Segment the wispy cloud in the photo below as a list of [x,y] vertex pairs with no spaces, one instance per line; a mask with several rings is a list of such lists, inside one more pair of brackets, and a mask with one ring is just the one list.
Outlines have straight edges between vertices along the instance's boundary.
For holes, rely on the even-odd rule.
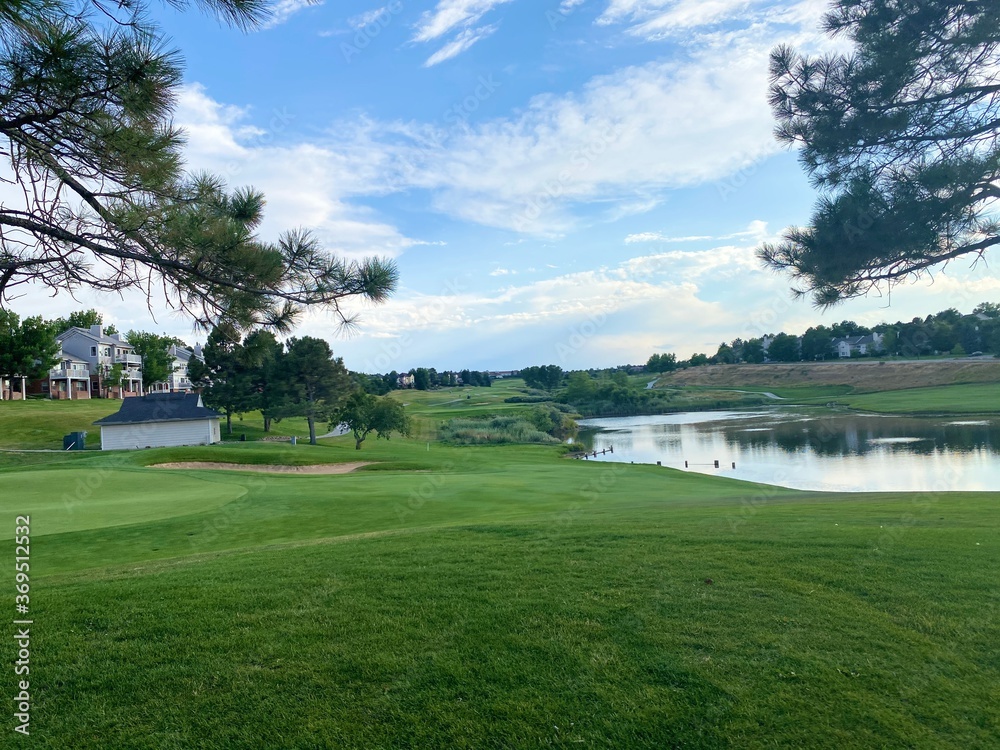
[[520,113],[429,136],[425,127],[411,124],[369,122],[356,130],[348,147],[365,171],[374,171],[376,190],[420,189],[429,190],[434,207],[444,213],[484,225],[552,237],[578,226],[574,206],[605,201],[619,209],[605,220],[651,209],[663,190],[715,181],[780,149],[773,139],[771,114],[766,102],[768,45],[737,42],[721,54],[714,50],[683,63],[657,62],[593,78],[579,92],[534,97]]
[[359,30],[376,21],[385,14],[389,12],[388,6],[382,6],[354,16],[348,19],[347,23],[352,29]]
[[425,42],[437,39],[449,33],[458,28],[472,26],[487,13],[496,6],[510,2],[512,0],[439,0],[438,4],[434,10],[425,12],[422,16],[416,30],[414,41]]
[[630,35],[652,40],[684,34],[686,43],[692,30],[709,28],[741,21],[746,26],[766,24],[807,25],[815,27],[828,6],[827,0],[801,0],[791,4],[777,0],[610,0],[606,8],[596,22],[600,25],[627,24]]
[[496,31],[496,25],[465,29],[453,39],[432,55],[425,62],[423,67],[430,67],[451,59],[464,52],[479,41],[489,36]]
[[362,183],[372,179],[372,173],[353,163],[351,156],[321,145],[305,143],[278,145],[280,132],[294,122],[292,115],[273,116],[271,132],[243,126],[249,112],[241,108],[223,105],[211,98],[203,86],[192,84],[181,88],[174,118],[187,137],[186,156],[191,169],[209,171],[224,177],[232,186],[250,184],[264,191],[268,200],[261,234],[273,240],[283,230],[297,226],[312,228],[328,248],[348,257],[376,254],[395,256],[416,245],[429,243],[405,236],[367,207],[350,203],[350,196],[363,192]]
[[652,242],[677,243],[682,243],[707,240],[713,240],[712,236],[693,236],[673,237],[657,232],[645,232],[643,233],[636,233],[627,235],[625,239],[625,244],[630,244]]
[[497,28],[497,24],[481,26],[476,25],[483,16],[498,6],[513,0],[440,0],[434,10],[424,12],[416,28],[412,41],[420,43],[431,42],[457,31],[454,37],[426,60],[423,67],[431,67],[456,57],[470,48],[479,41],[494,33]]
[[683,243],[701,241],[714,241],[745,238],[749,238],[759,242],[768,238],[768,225],[766,221],[756,220],[751,222],[747,229],[742,231],[719,236],[673,236],[659,232],[649,232],[628,234],[625,239],[625,244],[631,244],[652,242],[671,243]]
[[293,15],[305,8],[322,4],[322,0],[279,0],[273,7],[272,13],[270,18],[262,27],[266,29],[273,28],[284,23]]

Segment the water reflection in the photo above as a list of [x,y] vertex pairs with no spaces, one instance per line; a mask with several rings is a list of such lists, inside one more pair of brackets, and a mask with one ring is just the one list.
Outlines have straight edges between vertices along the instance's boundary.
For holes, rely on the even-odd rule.
[[[614,446],[616,452],[596,459],[655,464],[683,469],[686,460],[690,470],[803,489],[850,491],[881,491],[1000,490],[1000,418],[943,419],[868,415],[824,409],[775,408],[749,412],[706,412],[582,421],[578,441],[591,450]],[[713,469],[717,459],[724,468],[736,462],[736,469]]]

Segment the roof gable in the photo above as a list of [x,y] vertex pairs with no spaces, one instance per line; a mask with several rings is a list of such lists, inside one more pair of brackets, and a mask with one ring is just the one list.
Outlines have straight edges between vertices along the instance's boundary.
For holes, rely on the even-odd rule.
[[118,338],[104,334],[98,336],[89,330],[78,327],[72,327],[56,336],[57,341],[63,342],[74,337],[81,336],[93,342],[105,345],[110,345],[131,350],[135,348],[123,339]]

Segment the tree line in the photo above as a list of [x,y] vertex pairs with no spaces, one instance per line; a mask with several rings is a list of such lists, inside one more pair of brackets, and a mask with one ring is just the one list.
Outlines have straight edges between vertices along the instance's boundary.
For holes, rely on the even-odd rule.
[[668,372],[679,368],[715,364],[816,361],[840,358],[834,343],[838,339],[880,334],[881,342],[865,355],[856,352],[852,356],[882,355],[912,357],[946,354],[957,356],[980,353],[1000,354],[1000,303],[983,302],[977,305],[970,314],[962,314],[953,307],[922,318],[916,317],[906,322],[882,323],[870,328],[848,320],[828,326],[821,325],[810,327],[800,337],[784,332],[745,340],[740,338],[720,344],[715,354],[696,353],[687,360],[678,361],[674,354],[653,354],[646,363],[646,371],[658,373]]
[[289,339],[282,344],[270,331],[256,330],[241,339],[235,327],[219,326],[211,331],[203,351],[204,361],[193,358],[188,362],[188,375],[193,387],[201,391],[204,404],[225,414],[228,434],[232,434],[232,416],[254,411],[261,412],[265,432],[269,432],[273,423],[289,417],[303,417],[307,420],[311,445],[317,443],[317,424],[337,425],[344,424],[353,432],[358,450],[369,434],[375,432],[378,437],[388,439],[392,432],[409,435],[409,421],[401,403],[391,398],[381,398],[365,390],[344,366],[343,359],[334,356],[326,340],[307,336]]
[[492,379],[488,371],[475,371],[466,369],[459,371],[438,371],[434,368],[426,368],[420,367],[401,373],[394,370],[384,374],[352,373],[360,387],[372,394],[383,395],[391,391],[405,388],[400,383],[401,376],[408,375],[412,378],[412,387],[418,390],[429,390],[434,388],[455,387],[462,385],[478,387],[491,387]]

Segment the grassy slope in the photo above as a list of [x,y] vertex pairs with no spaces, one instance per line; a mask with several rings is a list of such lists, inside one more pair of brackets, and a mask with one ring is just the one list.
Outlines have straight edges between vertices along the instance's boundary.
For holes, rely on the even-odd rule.
[[[63,436],[74,431],[88,432],[86,443],[88,449],[100,447],[100,428],[92,422],[119,411],[121,401],[110,399],[97,399],[73,401],[62,401],[43,399],[30,399],[26,401],[0,401],[0,449],[61,450]],[[255,440],[265,435],[259,413],[253,412],[233,420],[233,436],[226,434],[224,417],[222,421],[223,439],[236,441],[241,433],[246,433],[249,440]],[[307,422],[300,418],[291,418],[272,425],[271,435],[295,435],[301,437],[308,435]]]
[[881,362],[875,361],[810,364],[737,365],[693,368],[663,377],[657,384],[657,388],[680,388],[691,391],[731,388],[752,391],[767,391],[796,403],[825,403],[831,401],[865,410],[895,413],[1000,413],[1000,362],[984,360],[956,361]]
[[848,396],[835,398],[836,402],[845,404],[853,408],[880,412],[899,413],[1000,413],[1000,382],[987,384],[971,384],[929,388],[918,388]]

